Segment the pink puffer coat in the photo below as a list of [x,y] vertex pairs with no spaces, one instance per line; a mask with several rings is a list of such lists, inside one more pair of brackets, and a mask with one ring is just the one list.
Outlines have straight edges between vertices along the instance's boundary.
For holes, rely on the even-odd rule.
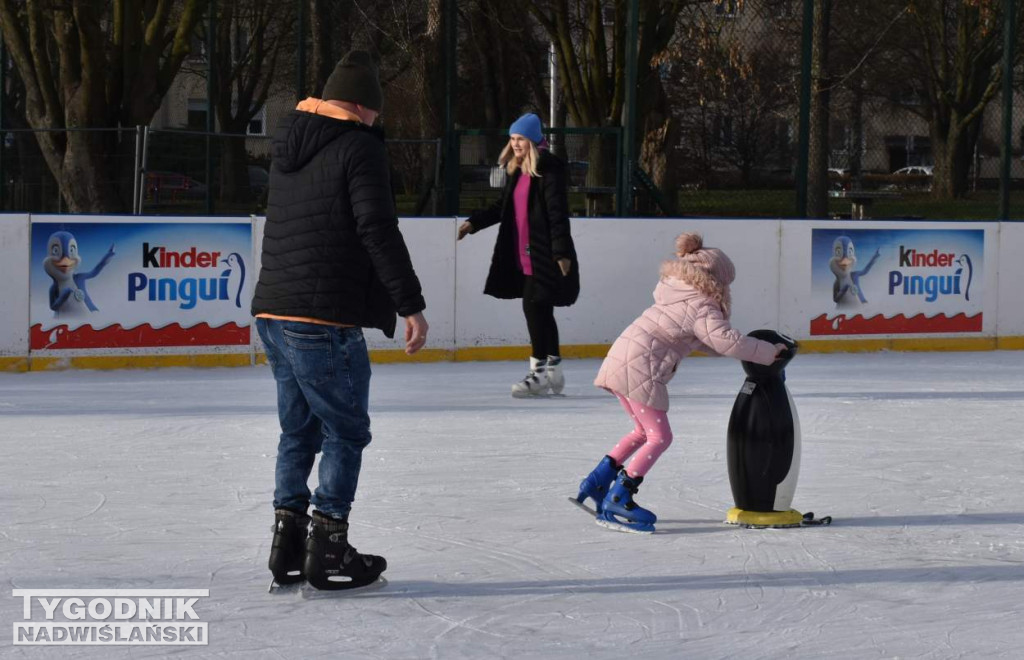
[[716,301],[679,279],[663,278],[654,290],[655,304],[643,312],[614,342],[600,368],[595,385],[660,411],[669,410],[667,384],[675,374],[678,363],[694,350],[709,350],[717,354],[766,365],[774,362],[776,350],[773,344],[746,336],[731,327]]

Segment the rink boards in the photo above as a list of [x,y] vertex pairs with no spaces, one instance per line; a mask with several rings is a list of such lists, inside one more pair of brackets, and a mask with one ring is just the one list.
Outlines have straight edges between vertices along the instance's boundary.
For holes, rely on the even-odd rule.
[[[660,261],[672,255],[675,236],[682,231],[701,231],[707,245],[722,248],[736,264],[732,324],[742,331],[772,327],[798,340],[804,353],[891,350],[987,350],[1024,348],[1024,262],[1013,257],[1024,248],[1024,223],[983,222],[715,219],[577,218],[572,227],[580,262],[581,294],[575,306],[556,310],[565,357],[602,357],[614,338],[650,303]],[[0,215],[0,275],[3,281],[3,313],[0,317],[0,370],[245,365],[262,362],[262,351],[247,312],[258,268],[264,218],[163,218],[120,216],[36,216]],[[493,228],[455,241],[459,218],[405,218],[400,224],[424,290],[430,334],[427,348],[410,358],[401,351],[401,325],[393,341],[374,330],[366,333],[375,362],[516,359],[528,356],[528,339],[519,301],[497,300],[481,294],[497,234]],[[58,236],[67,234],[81,243],[80,275],[88,275],[88,295],[96,310],[60,306],[55,312],[49,291],[57,281],[43,263]],[[839,245],[854,252],[857,264],[838,274],[831,260]],[[114,256],[93,274],[109,245],[114,245]]]

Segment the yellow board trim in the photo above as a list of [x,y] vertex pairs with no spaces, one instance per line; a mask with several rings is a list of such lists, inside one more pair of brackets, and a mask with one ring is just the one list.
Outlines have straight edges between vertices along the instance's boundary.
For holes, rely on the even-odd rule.
[[0,357],[0,372],[24,372],[29,370],[29,361],[27,357]]
[[92,369],[99,370],[145,368],[194,367],[198,368],[251,366],[253,362],[251,354],[214,354],[91,356],[63,357],[29,357],[29,371],[48,371],[72,369]]
[[453,350],[441,349],[422,349],[414,355],[407,355],[402,349],[382,349],[370,351],[371,362],[376,363],[421,363],[451,361],[455,361],[455,353]]
[[[0,357],[0,372],[17,372],[74,369],[112,369],[190,367],[234,367],[266,364],[265,354],[259,352],[253,356],[247,353],[156,355],[117,355],[61,357],[51,353],[46,356]],[[1024,350],[1024,336],[1001,337],[933,337],[872,339],[807,339],[800,341],[800,353],[845,353],[891,351],[969,351]],[[412,356],[406,355],[402,349],[379,349],[370,351],[371,361],[375,364],[526,360],[530,355],[530,346],[479,346],[448,349],[424,349]],[[562,358],[583,359],[604,358],[611,346],[607,344],[579,344],[562,346]],[[700,357],[708,354],[697,351],[690,357]]]
[[1018,339],[1020,348],[1024,348],[1024,338],[1004,338],[1000,340],[994,337],[922,337],[914,338],[863,339],[843,340],[822,340],[808,339],[799,341],[799,352],[804,353],[841,353],[891,351],[907,352],[914,351],[934,352],[943,351],[987,351],[1003,349],[1002,343]]
[[725,523],[757,527],[799,527],[803,519],[803,514],[795,510],[779,512],[765,512],[747,511],[735,507],[729,510]]
[[1001,337],[997,338],[997,350],[1024,350],[1024,337],[1008,336],[1010,337]]

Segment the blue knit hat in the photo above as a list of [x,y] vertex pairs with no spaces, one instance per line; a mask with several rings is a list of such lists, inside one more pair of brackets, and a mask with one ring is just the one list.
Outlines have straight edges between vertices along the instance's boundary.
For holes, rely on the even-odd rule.
[[531,113],[527,113],[518,118],[509,128],[509,135],[517,134],[525,137],[537,145],[542,142],[544,138],[542,131],[542,126],[540,118],[535,114]]

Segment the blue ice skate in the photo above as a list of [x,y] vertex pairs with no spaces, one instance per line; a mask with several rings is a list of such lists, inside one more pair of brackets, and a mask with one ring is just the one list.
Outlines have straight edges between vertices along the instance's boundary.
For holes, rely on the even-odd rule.
[[644,477],[631,477],[622,469],[602,504],[602,511],[597,516],[596,522],[602,526],[621,531],[640,533],[651,533],[655,531],[654,524],[657,518],[654,513],[640,506],[632,499]]
[[[577,505],[592,514],[600,514],[602,510],[602,505],[611,485],[622,466],[618,465],[610,456],[605,456],[589,475],[582,480],[579,487],[579,492],[576,498],[569,498]],[[591,510],[584,502],[588,497],[595,501],[595,510]]]

